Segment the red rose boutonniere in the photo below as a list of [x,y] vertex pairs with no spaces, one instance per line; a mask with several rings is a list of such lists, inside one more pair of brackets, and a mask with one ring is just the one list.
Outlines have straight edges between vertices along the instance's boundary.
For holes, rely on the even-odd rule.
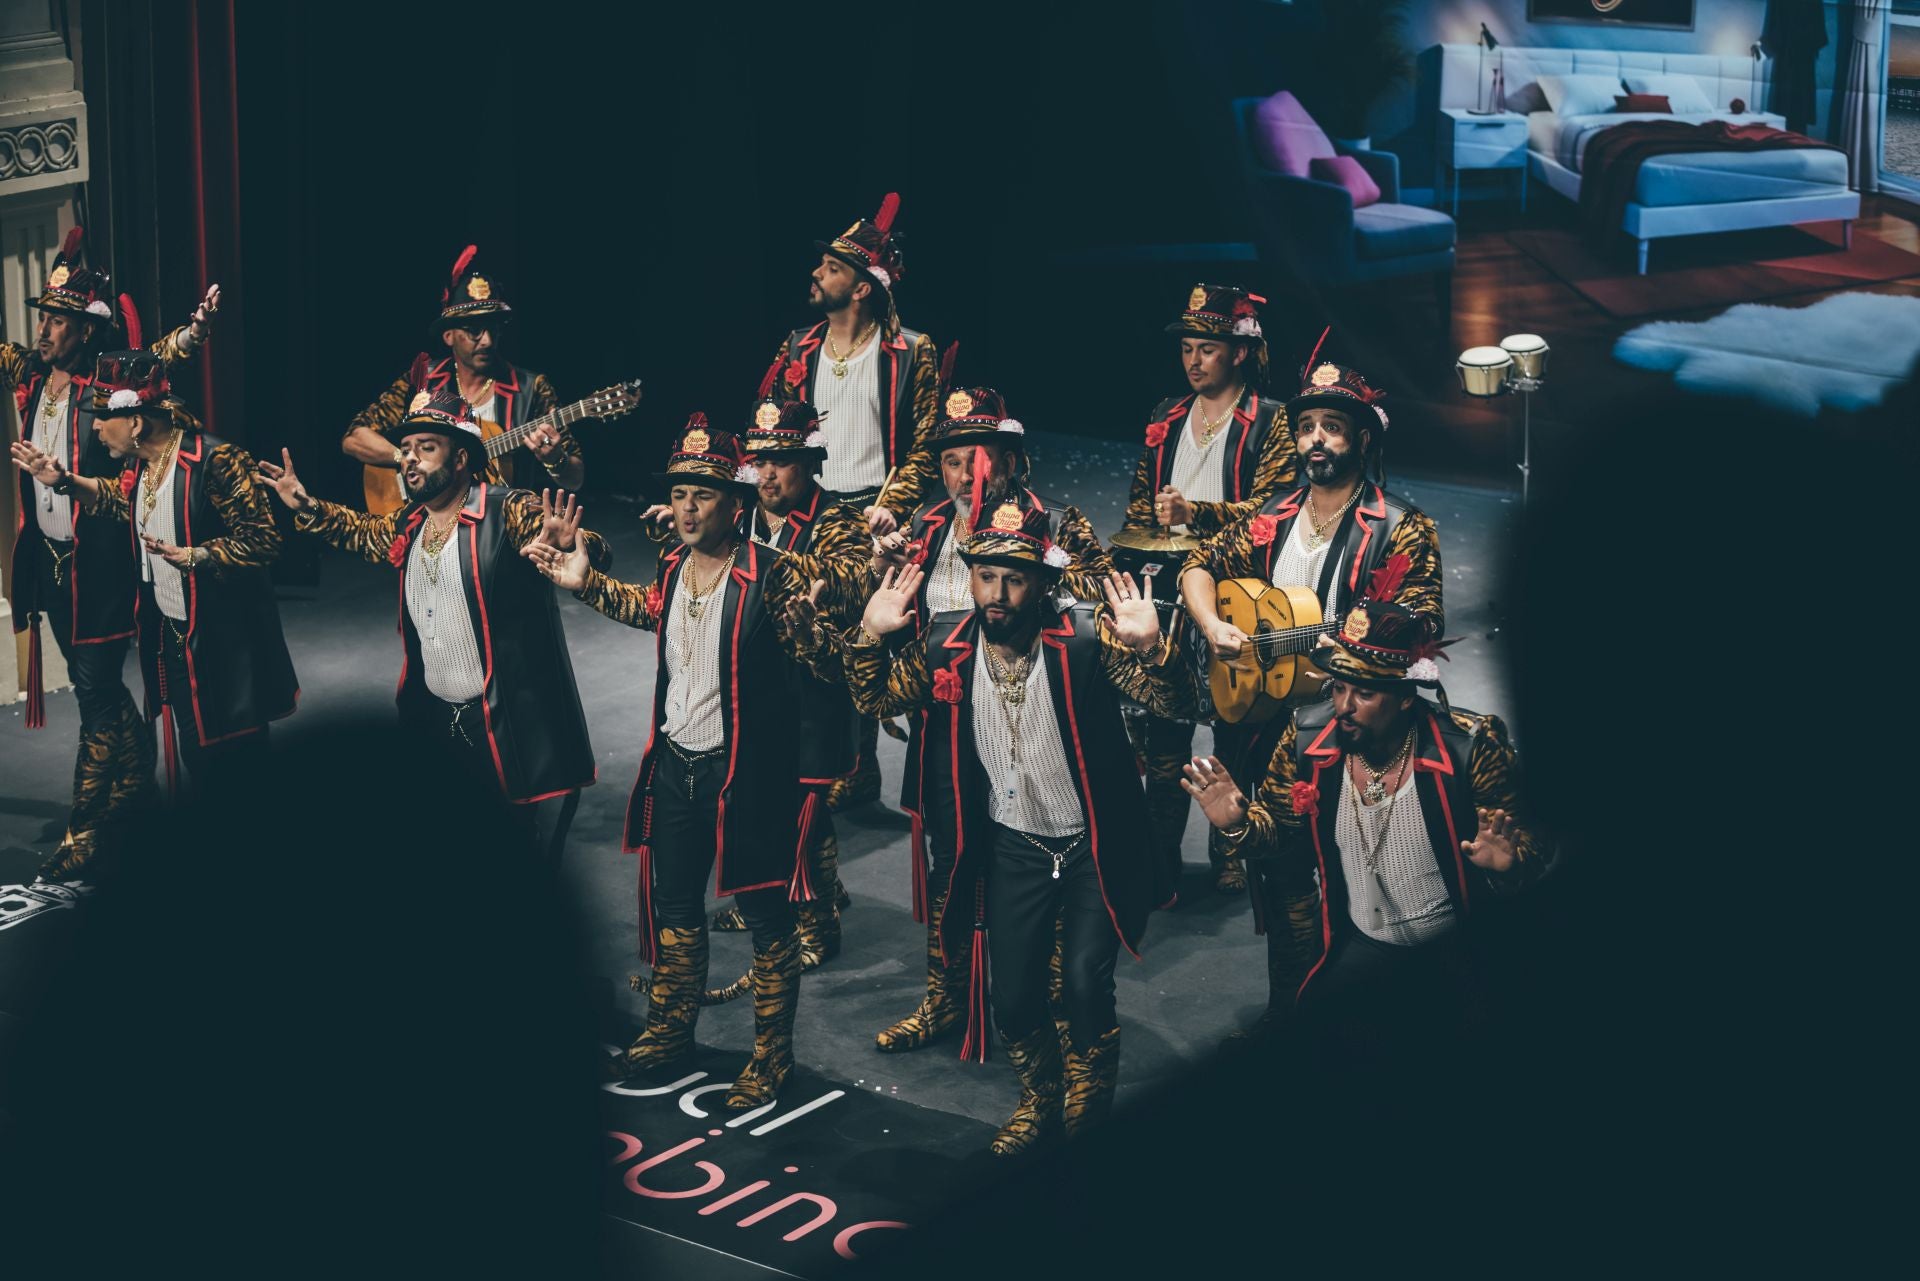
[[136,471],[132,468],[127,468],[121,473],[118,486],[120,494],[123,499],[130,498],[137,482]]
[[648,586],[643,596],[643,607],[648,618],[657,620],[660,615],[663,599],[659,585],[655,583]]
[[1311,782],[1297,781],[1292,784],[1289,794],[1289,800],[1295,814],[1318,815],[1319,789]]
[[404,564],[410,545],[410,540],[404,532],[395,536],[388,549],[388,559],[391,565],[398,569]]
[[1156,422],[1148,426],[1145,435],[1145,444],[1151,448],[1158,448],[1165,440],[1169,429],[1165,422]]
[[960,701],[961,691],[960,677],[950,669],[942,668],[935,671],[933,683],[933,697],[938,701],[955,705]]
[[15,387],[14,392],[17,413],[24,417],[30,397],[30,387],[24,383]]
[[1262,546],[1272,544],[1280,518],[1270,513],[1254,517],[1250,524],[1250,533],[1252,544]]
[[796,359],[787,366],[783,376],[785,381],[789,387],[796,388],[803,386],[807,379],[807,368],[804,361]]

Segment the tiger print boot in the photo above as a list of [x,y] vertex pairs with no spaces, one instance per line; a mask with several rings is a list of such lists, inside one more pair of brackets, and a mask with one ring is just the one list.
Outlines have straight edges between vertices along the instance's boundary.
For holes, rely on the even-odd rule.
[[1060,1044],[1055,1028],[1045,1025],[1023,1039],[1001,1036],[1008,1056],[1022,1083],[1021,1099],[1009,1119],[989,1145],[994,1156],[1008,1156],[1026,1152],[1053,1136],[1061,1125],[1064,1088]]
[[1064,993],[1064,918],[1056,918],[1053,949],[1049,961],[1048,1004],[1053,1025],[1059,1038],[1063,1055],[1071,1054],[1071,1042]]
[[1065,1131],[1070,1138],[1076,1138],[1102,1123],[1110,1111],[1118,1073],[1120,1029],[1116,1026],[1100,1036],[1085,1050],[1069,1050],[1064,1069],[1065,1089],[1063,1116]]
[[837,836],[828,822],[822,824],[824,833],[809,856],[812,861],[810,876],[819,896],[815,900],[796,904],[802,971],[811,970],[839,955],[841,948],[840,902],[845,892],[839,881]]
[[793,1033],[799,991],[800,959],[797,936],[791,934],[764,949],[756,946],[752,965],[755,1029],[753,1054],[726,1096],[724,1106],[734,1110],[746,1110],[772,1103],[794,1066]]
[[964,995],[971,961],[971,941],[961,948],[952,966],[943,966],[941,956],[940,931],[947,900],[943,895],[933,899],[929,906],[926,993],[918,1007],[906,1017],[876,1034],[876,1048],[883,1053],[898,1053],[919,1049],[964,1022],[966,1014]]
[[611,1059],[608,1072],[615,1080],[642,1073],[657,1073],[683,1067],[692,1060],[694,1037],[708,967],[709,937],[705,927],[687,928],[664,927],[658,930],[655,961],[649,988],[649,1010],[645,1029],[629,1048]]

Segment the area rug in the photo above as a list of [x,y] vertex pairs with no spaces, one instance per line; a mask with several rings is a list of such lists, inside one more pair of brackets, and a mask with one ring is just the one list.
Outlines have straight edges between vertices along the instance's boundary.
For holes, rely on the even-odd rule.
[[1545,229],[1508,232],[1508,240],[1599,307],[1617,317],[1630,318],[1846,288],[1920,275],[1920,257],[1855,228],[1852,249],[1843,249],[1839,223],[1815,224],[1664,239],[1653,242],[1648,276],[1635,274],[1632,243],[1623,237],[1611,251],[1597,251],[1573,230]]
[[1636,367],[1674,372],[1676,384],[1689,390],[1753,400],[1770,407],[1811,417],[1825,407],[1853,411],[1877,405],[1890,389],[1904,380],[1920,357],[1920,297],[1861,293],[1835,295],[1802,308],[1743,304],[1702,323],[1655,322],[1627,331],[1614,346],[1615,359]]

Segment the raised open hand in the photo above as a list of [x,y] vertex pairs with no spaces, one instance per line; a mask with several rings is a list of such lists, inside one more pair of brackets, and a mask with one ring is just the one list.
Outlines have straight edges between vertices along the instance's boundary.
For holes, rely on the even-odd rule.
[[863,616],[862,625],[873,636],[884,636],[907,627],[916,616],[915,601],[926,574],[917,566],[909,564],[896,568],[889,568],[868,601]]
[[1503,809],[1479,808],[1477,812],[1479,824],[1475,839],[1462,842],[1462,850],[1475,866],[1497,874],[1511,871],[1519,861],[1514,839],[1518,830],[1516,819]]
[[1102,583],[1103,592],[1112,615],[1111,628],[1116,638],[1130,649],[1144,651],[1158,644],[1160,640],[1159,614],[1152,600],[1143,594],[1137,583],[1130,574],[1116,572],[1110,574]]
[[577,592],[585,587],[589,564],[584,543],[576,541],[571,551],[563,551],[543,541],[537,540],[526,544],[521,551],[545,577],[561,588]]
[[17,466],[45,486],[54,487],[66,476],[66,469],[57,457],[41,450],[28,441],[15,441],[10,446],[10,453]]
[[543,521],[537,540],[564,552],[573,549],[583,514],[577,495],[563,490],[542,489],[540,502]]
[[1230,829],[1246,821],[1249,805],[1246,797],[1217,756],[1204,757],[1195,759],[1183,767],[1182,787],[1195,798],[1209,823],[1217,829]]
[[285,506],[296,511],[309,509],[314,505],[311,496],[305,489],[294,470],[289,450],[282,448],[282,463],[275,464],[262,459],[257,462],[257,472]]

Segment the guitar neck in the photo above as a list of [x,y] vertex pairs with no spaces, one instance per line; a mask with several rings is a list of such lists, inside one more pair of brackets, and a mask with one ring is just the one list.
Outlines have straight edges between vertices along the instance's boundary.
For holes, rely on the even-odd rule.
[[1319,638],[1336,630],[1336,622],[1324,621],[1313,625],[1289,628],[1256,636],[1250,638],[1263,654],[1292,655],[1312,652]]
[[485,447],[489,459],[503,455],[520,446],[536,430],[546,426],[563,427],[586,417],[586,401],[578,401],[522,423],[485,441]]

